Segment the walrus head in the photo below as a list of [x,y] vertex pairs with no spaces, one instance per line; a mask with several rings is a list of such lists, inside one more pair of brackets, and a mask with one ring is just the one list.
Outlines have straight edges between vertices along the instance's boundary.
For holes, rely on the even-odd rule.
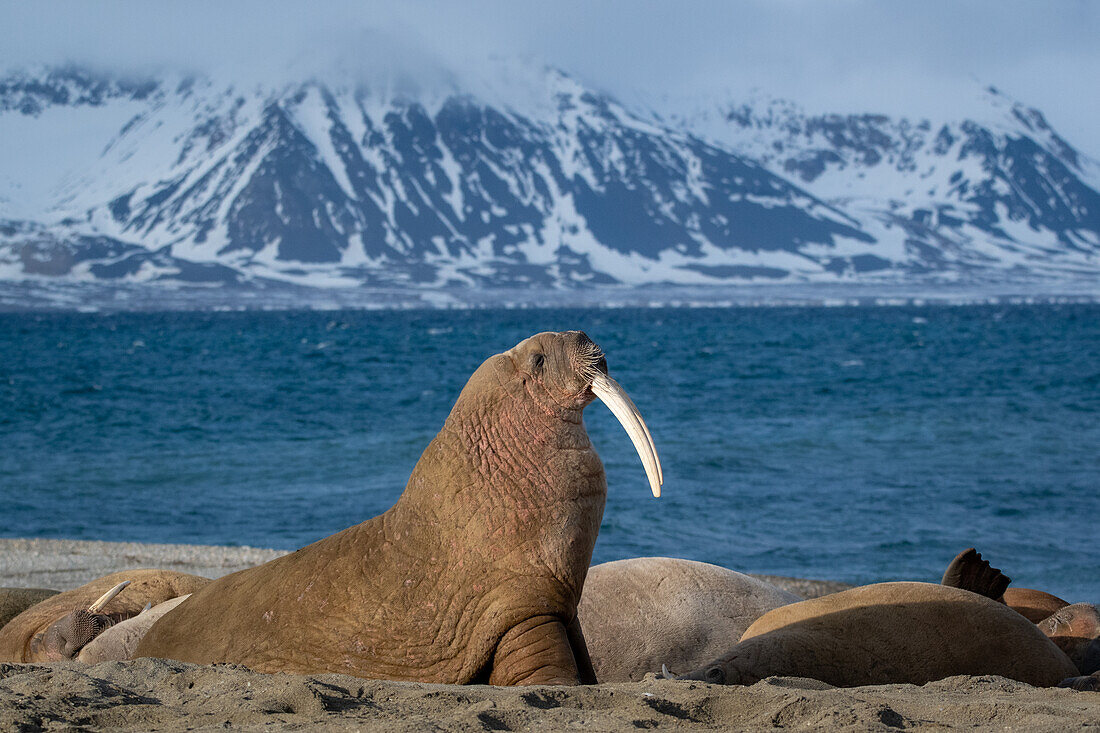
[[[578,426],[583,435],[581,416],[582,409],[597,398],[606,404],[626,430],[642,461],[653,496],[660,497],[663,474],[652,437],[639,411],[622,387],[608,373],[607,361],[601,349],[583,331],[547,332],[534,335],[509,350],[486,361],[471,377],[455,405],[452,417],[474,414],[481,417],[491,413],[495,424],[514,431],[518,440],[569,436],[571,426]],[[535,430],[535,424],[544,422],[544,417],[559,423],[557,430]],[[567,439],[564,448],[583,446],[570,446]]]
[[1093,604],[1079,603],[1065,606],[1037,624],[1038,628],[1066,653],[1074,664],[1086,675],[1100,669],[1100,607]]
[[115,619],[100,612],[110,601],[129,585],[131,581],[124,581],[110,589],[85,609],[77,609],[58,620],[31,641],[32,653],[40,655],[48,661],[72,660],[82,648],[114,623]]
[[418,537],[423,548],[437,541],[466,568],[476,560],[523,579],[540,567],[557,581],[562,612],[567,621],[575,611],[600,526],[607,489],[603,466],[592,446],[582,421],[582,409],[598,398],[607,404],[625,427],[642,459],[653,495],[659,495],[663,475],[651,437],[634,403],[610,376],[603,352],[584,332],[540,333],[483,362],[466,383],[441,431],[423,453],[394,512],[385,520],[396,537]]
[[[604,402],[624,427],[641,459],[654,497],[660,497],[663,475],[652,437],[639,411],[622,387],[608,374],[607,361],[601,349],[582,330],[562,333],[542,333],[525,340],[503,355],[509,360],[513,378],[528,396],[551,411],[560,410],[565,420],[597,398]],[[502,362],[506,374],[509,364]]]

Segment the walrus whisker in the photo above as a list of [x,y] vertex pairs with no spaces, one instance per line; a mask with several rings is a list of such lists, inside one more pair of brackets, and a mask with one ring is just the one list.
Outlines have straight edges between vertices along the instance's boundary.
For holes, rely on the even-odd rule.
[[123,581],[106,592],[90,605],[87,610],[89,613],[96,614],[124,589],[129,585],[131,581]]
[[663,474],[652,437],[638,409],[620,385],[608,375],[600,373],[592,379],[591,390],[611,411],[623,426],[635,447],[643,463],[654,497],[660,497],[663,480]]

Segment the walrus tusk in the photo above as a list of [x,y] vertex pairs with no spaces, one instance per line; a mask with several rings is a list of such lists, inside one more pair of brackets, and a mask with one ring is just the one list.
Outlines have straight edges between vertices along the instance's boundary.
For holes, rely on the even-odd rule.
[[638,409],[620,385],[612,377],[601,373],[594,378],[591,387],[594,394],[605,403],[626,430],[642,461],[654,497],[660,497],[663,480],[663,474],[652,437]]
[[123,581],[109,590],[101,596],[93,603],[87,609],[89,613],[97,613],[126,587],[132,582],[130,581]]

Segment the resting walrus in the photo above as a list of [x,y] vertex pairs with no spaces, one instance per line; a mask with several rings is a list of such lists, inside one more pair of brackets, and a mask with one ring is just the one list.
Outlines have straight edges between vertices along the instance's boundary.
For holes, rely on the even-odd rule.
[[451,683],[564,684],[595,681],[575,613],[604,508],[606,485],[604,472],[583,425],[581,410],[598,395],[625,426],[640,453],[655,496],[662,480],[653,443],[634,405],[608,374],[601,350],[583,332],[540,333],[482,364],[468,381],[443,427],[423,453],[397,503],[383,514],[274,561],[215,580],[157,621],[138,645],[135,656],[165,657],[196,663],[233,662],[264,672],[344,673],[366,677]]
[[638,681],[665,663],[676,669],[693,669],[729,649],[730,638],[738,638],[759,616],[779,606],[800,601],[800,597],[751,576],[711,564],[667,557],[622,559],[590,567],[578,611],[596,674],[600,682]]
[[1068,657],[1030,621],[1003,604],[968,590],[926,583],[892,582],[865,586],[778,608],[758,618],[725,656],[682,677],[716,683],[748,685],[772,675],[808,677],[839,686],[851,686],[902,683],[920,684],[954,675],[999,675],[1037,686],[1053,686],[1079,673]]
[[75,589],[54,595],[28,608],[0,628],[0,661],[15,662],[37,662],[56,661],[74,658],[87,643],[112,624],[138,615],[147,603],[154,604],[192,592],[209,581],[205,578],[169,570],[140,569],[114,573],[97,579]]

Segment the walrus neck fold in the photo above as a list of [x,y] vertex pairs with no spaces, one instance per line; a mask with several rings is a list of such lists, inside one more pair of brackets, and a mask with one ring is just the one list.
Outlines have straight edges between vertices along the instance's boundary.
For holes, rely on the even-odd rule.
[[459,498],[482,511],[492,504],[514,508],[538,508],[588,495],[606,494],[603,469],[578,414],[576,422],[561,419],[558,414],[550,414],[528,399],[510,404],[484,404],[472,411],[468,405],[454,410],[415,468],[402,499],[436,508]]
[[578,596],[592,554],[606,499],[606,482],[602,465],[592,447],[582,422],[568,423],[549,415],[526,399],[459,403],[419,461],[402,496],[387,518],[387,526],[404,535],[405,531],[430,532],[449,538],[461,537],[464,562],[476,556],[484,563],[520,576],[530,573],[532,564],[548,570],[560,581],[567,596]]

